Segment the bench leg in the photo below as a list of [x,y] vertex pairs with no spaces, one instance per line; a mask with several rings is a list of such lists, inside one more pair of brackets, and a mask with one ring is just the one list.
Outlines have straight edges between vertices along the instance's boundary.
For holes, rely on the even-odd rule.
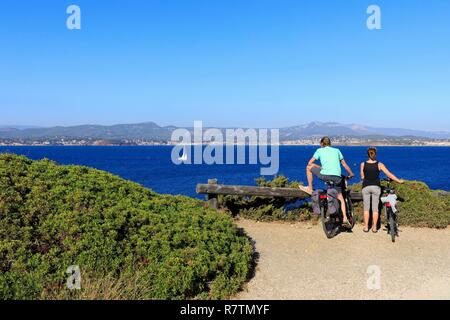
[[218,210],[218,196],[214,194],[208,194],[207,197],[208,206],[213,209]]

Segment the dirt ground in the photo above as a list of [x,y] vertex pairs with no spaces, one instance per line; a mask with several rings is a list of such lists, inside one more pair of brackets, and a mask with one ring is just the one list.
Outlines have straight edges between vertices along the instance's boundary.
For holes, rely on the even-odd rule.
[[318,299],[450,299],[450,230],[421,229],[400,227],[401,233],[396,243],[392,243],[389,236],[381,229],[377,234],[363,233],[361,225],[356,225],[353,233],[343,233],[330,240],[325,237],[320,225],[314,225],[310,223],[265,223],[239,219],[238,224],[254,240],[259,259],[254,277],[235,298],[246,300],[271,299],[279,300]]

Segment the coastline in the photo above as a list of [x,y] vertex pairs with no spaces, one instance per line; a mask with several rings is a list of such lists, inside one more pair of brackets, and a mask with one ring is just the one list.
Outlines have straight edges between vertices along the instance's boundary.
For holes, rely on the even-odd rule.
[[[12,144],[0,144],[0,147],[172,147],[178,145],[175,143],[163,143],[141,144],[81,144],[21,144],[16,143]],[[336,143],[332,145],[339,147],[370,147],[368,146],[377,147],[445,147],[450,147],[450,142],[444,142],[446,143],[408,144],[396,144],[368,143],[366,144],[362,143],[344,144]],[[319,145],[314,143],[309,144],[299,143],[295,144],[291,143],[285,143],[281,142],[278,146],[287,147],[296,147],[300,146],[311,147],[316,147]],[[254,146],[256,145],[242,144],[235,144],[235,146]],[[202,143],[203,146],[209,145],[211,144],[206,143]],[[190,144],[193,146],[198,144]]]

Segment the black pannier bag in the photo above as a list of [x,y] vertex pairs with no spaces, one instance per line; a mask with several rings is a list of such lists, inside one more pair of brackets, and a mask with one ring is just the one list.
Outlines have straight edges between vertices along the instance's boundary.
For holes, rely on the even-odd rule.
[[338,192],[336,189],[330,189],[327,191],[328,199],[328,213],[331,214],[335,214],[339,212],[340,208],[340,204],[338,198],[339,193]]
[[320,200],[319,198],[320,194],[320,190],[314,190],[312,194],[312,205],[313,213],[316,215],[320,215],[320,206],[319,202]]

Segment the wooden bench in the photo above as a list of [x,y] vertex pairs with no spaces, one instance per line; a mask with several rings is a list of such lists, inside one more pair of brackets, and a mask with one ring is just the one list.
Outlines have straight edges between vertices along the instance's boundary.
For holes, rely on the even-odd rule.
[[[228,185],[222,185],[217,183],[217,179],[210,179],[207,184],[197,184],[196,189],[197,194],[205,194],[209,205],[211,208],[218,209],[218,195],[234,195],[246,197],[254,196],[267,197],[278,197],[282,198],[303,200],[311,197],[310,195],[297,188],[278,188],[264,187],[250,186]],[[362,196],[361,192],[351,192],[350,194],[352,201],[362,201]]]

